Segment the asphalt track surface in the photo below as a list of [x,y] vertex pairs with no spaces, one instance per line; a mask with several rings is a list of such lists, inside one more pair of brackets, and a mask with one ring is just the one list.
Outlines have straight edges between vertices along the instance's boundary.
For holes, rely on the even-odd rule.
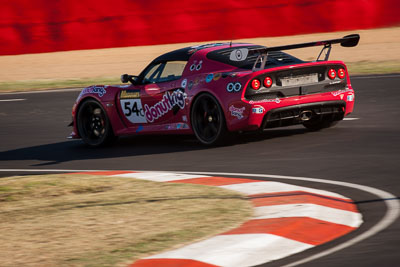
[[[352,84],[356,92],[356,102],[355,111],[350,117],[359,119],[342,121],[336,127],[317,132],[310,132],[299,126],[269,130],[260,135],[250,134],[239,136],[233,145],[214,148],[203,147],[191,136],[154,136],[121,138],[112,147],[89,149],[78,140],[65,140],[71,131],[67,126],[71,120],[71,107],[79,91],[69,90],[59,92],[0,94],[0,169],[81,169],[104,170],[136,170],[222,172],[301,176],[355,183],[380,189],[395,195],[399,200],[400,192],[400,75],[352,77]],[[400,259],[400,219],[386,229],[367,239],[343,250],[307,263],[303,266],[398,266]],[[281,266],[310,256],[347,241],[368,230],[382,218],[386,211],[385,202],[375,196],[359,190],[333,185],[301,181],[285,181],[290,183],[337,192],[353,199],[357,203],[365,222],[359,229],[348,235],[331,242],[264,266]],[[18,170],[18,172],[0,172],[0,176],[6,176],[26,173]]]

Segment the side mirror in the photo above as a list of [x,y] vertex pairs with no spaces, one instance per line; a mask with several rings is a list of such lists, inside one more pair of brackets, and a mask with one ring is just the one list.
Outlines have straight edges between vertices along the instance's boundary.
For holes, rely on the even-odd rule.
[[120,78],[122,83],[127,83],[131,80],[129,80],[129,75],[128,74],[124,74],[120,76],[122,77]]
[[137,80],[138,76],[130,75],[126,74],[122,74],[124,75],[121,75],[121,82],[123,83],[132,82],[130,83],[135,84]]

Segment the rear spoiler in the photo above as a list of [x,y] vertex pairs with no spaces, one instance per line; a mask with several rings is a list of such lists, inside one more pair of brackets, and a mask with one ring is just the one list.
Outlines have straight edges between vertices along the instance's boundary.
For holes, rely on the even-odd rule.
[[[344,47],[352,47],[357,46],[360,38],[359,34],[351,34],[338,39],[334,39],[321,41],[302,43],[289,45],[270,47],[262,48],[251,51],[260,54],[255,62],[253,66],[253,71],[264,69],[267,59],[268,53],[274,51],[288,50],[302,48],[318,46],[324,46],[320,52],[316,61],[328,61],[332,45],[333,44],[339,44]],[[325,52],[325,56],[323,60],[319,60],[323,52]]]

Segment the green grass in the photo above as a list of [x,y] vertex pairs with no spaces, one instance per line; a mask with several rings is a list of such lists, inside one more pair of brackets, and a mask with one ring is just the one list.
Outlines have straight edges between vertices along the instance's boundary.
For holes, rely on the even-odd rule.
[[[0,82],[0,92],[6,92],[29,91],[52,89],[69,88],[83,88],[92,85],[106,85],[121,84],[119,77],[98,77],[96,78],[75,79],[57,80],[59,79],[48,80],[34,80],[26,81],[4,82]],[[380,74],[400,73],[400,62],[396,61],[386,61],[378,62],[362,61],[360,62],[353,62],[347,63],[350,75],[357,75]]]
[[0,82],[0,92],[7,92],[28,91],[43,90],[50,89],[73,88],[83,88],[92,85],[100,85],[121,84],[119,77],[114,78],[104,77],[97,78],[75,79],[57,80],[59,79],[49,80],[30,80],[26,81],[4,82]]

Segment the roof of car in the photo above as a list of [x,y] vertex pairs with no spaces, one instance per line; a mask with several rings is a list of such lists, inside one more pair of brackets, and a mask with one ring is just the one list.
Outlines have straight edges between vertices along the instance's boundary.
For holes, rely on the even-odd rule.
[[246,45],[253,46],[252,44],[236,43],[212,43],[210,44],[206,44],[195,46],[187,47],[175,50],[164,54],[160,56],[153,60],[153,62],[174,61],[188,61],[192,55],[201,50],[204,50],[205,54],[211,51],[219,50],[224,48],[242,46]]

